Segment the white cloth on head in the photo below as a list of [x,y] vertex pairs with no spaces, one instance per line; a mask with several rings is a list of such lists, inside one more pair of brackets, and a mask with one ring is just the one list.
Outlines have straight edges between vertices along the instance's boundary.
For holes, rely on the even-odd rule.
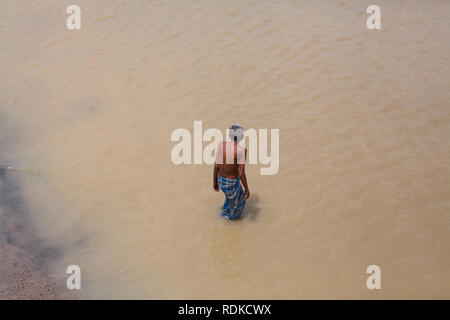
[[241,125],[237,124],[233,124],[229,129],[229,136],[232,141],[236,138],[238,142],[242,140],[244,137],[244,129]]

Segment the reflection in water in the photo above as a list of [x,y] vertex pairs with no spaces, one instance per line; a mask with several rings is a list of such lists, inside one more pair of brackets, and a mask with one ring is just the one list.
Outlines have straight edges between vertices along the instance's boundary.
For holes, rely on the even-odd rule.
[[245,281],[245,276],[248,271],[243,270],[244,265],[243,256],[243,250],[242,246],[245,245],[241,236],[243,231],[242,228],[234,223],[236,221],[229,221],[228,223],[219,227],[215,227],[213,233],[213,237],[211,240],[210,254],[219,277],[220,277],[221,281],[233,283]]

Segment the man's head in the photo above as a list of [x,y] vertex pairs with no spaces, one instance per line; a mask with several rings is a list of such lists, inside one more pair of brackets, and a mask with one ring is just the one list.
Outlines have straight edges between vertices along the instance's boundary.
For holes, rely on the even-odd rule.
[[244,137],[244,129],[241,125],[237,124],[233,124],[229,129],[229,135],[230,139],[236,141],[236,142],[240,142]]

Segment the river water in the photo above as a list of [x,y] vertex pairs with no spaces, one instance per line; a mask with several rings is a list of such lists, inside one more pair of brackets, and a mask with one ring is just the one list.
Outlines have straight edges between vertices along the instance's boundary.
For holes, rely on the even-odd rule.
[[[307,299],[312,298],[450,298],[450,106],[449,22],[450,2],[446,0],[380,1],[382,30],[368,30],[366,25],[368,1],[265,1],[152,1],[136,0],[12,1],[0,0],[0,141],[2,166],[15,167],[7,173],[16,179],[36,232],[51,248],[40,260],[54,276],[64,279],[67,265],[78,264],[82,272],[82,298],[146,298],[150,299],[223,298]],[[224,129],[237,122],[247,128],[280,129],[279,170],[276,175],[260,175],[260,165],[246,166],[251,195],[242,221],[230,222],[219,217],[223,196],[212,191],[212,166],[204,164],[176,166],[171,160],[171,132],[180,127],[193,132],[194,120],[203,121],[203,128]],[[67,7],[72,4],[80,5],[82,30],[66,29]],[[381,290],[367,290],[367,266],[378,265],[381,269]]]

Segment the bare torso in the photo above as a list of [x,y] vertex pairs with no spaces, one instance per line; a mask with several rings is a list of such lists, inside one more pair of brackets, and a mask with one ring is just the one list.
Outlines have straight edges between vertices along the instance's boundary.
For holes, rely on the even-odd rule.
[[[245,163],[245,148],[239,146],[233,142],[222,142],[219,146],[218,155],[217,153],[218,158],[217,160],[221,159],[223,161],[216,161],[217,165],[219,168],[219,175],[227,178],[234,179],[238,177],[239,162],[244,161]],[[227,162],[227,155],[228,154],[229,159]]]

